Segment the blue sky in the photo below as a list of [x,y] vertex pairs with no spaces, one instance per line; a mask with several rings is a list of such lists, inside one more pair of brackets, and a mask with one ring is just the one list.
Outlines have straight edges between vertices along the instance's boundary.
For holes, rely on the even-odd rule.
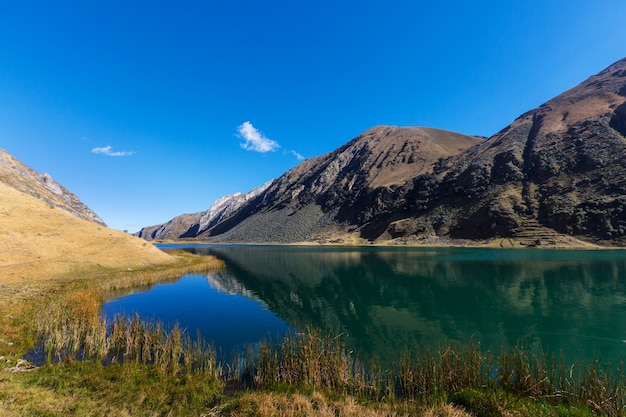
[[135,231],[146,225],[164,222],[181,213],[206,210],[214,200],[229,193],[248,191],[298,164],[300,159],[330,152],[367,129],[378,124],[427,126],[489,137],[521,115],[626,55],[626,4],[623,0],[389,1],[154,1],[22,1],[0,3],[0,146],[36,170],[49,173],[92,208],[113,228]]

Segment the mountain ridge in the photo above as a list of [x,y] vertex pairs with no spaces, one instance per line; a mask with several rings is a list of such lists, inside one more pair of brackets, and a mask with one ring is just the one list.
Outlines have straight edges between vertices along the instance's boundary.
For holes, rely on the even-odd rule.
[[[262,191],[250,198],[245,207],[207,229],[196,227],[199,231],[195,236],[183,235],[162,237],[168,239],[188,237],[212,238],[217,240],[228,239],[235,231],[231,227],[248,217],[249,211],[264,212],[271,217],[258,224],[250,224],[251,229],[272,228],[273,238],[280,242],[309,239],[315,229],[336,223],[335,215],[346,216],[347,212],[337,213],[337,205],[348,204],[365,190],[392,186],[403,183],[415,175],[430,171],[437,160],[443,156],[453,155],[484,139],[431,128],[384,126],[375,126],[333,151],[320,156],[307,159],[278,178],[265,185]],[[293,223],[296,227],[284,226]],[[214,237],[224,233],[222,237]]]
[[168,222],[152,226],[145,226],[134,235],[147,240],[163,240],[190,237],[198,235],[229,216],[250,200],[254,198],[265,190],[275,180],[270,180],[263,185],[252,190],[246,193],[239,192],[224,196],[215,201],[208,210],[194,213],[186,213],[175,217]]
[[626,57],[536,108],[523,114],[495,135],[484,139],[428,128],[376,126],[330,153],[306,160],[277,179],[268,188],[217,224],[191,237],[217,242],[256,243],[288,243],[307,242],[347,244],[360,243],[529,246],[586,246],[590,245],[621,246],[626,245],[626,170],[622,167],[626,149]]
[[[577,236],[593,243],[611,241],[614,236],[601,227],[601,219],[593,218],[585,204],[598,200],[619,198],[623,200],[626,189],[621,161],[626,153],[624,135],[611,127],[622,124],[626,87],[626,58],[571,89],[519,117],[511,124],[484,142],[458,156],[451,158],[430,176],[415,178],[403,195],[411,211],[420,215],[411,217],[415,223],[429,223],[434,226],[430,232],[440,236],[446,235],[453,238],[480,239],[500,237],[514,238],[527,221],[564,235]],[[602,217],[620,224],[617,230],[624,227],[624,218],[611,213],[607,207]],[[583,216],[585,225],[576,225],[576,216]],[[619,243],[623,242],[623,233],[619,232]],[[386,216],[383,209],[377,215]]]

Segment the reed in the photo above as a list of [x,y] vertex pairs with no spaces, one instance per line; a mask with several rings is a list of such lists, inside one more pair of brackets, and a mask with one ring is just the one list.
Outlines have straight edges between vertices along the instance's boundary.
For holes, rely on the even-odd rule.
[[248,361],[246,368],[252,375],[253,380],[257,388],[269,387],[284,384],[296,386],[304,386],[329,390],[341,393],[364,393],[369,388],[366,369],[351,351],[347,349],[342,335],[334,336],[309,327],[302,334],[290,334],[279,344],[261,343],[257,356]]
[[216,359],[215,349],[200,339],[194,342],[177,324],[166,330],[160,322],[143,322],[137,314],[134,317],[116,317],[109,325],[105,319],[101,319],[94,323],[85,323],[80,320],[72,320],[65,317],[58,321],[58,316],[45,316],[37,322],[38,334],[43,345],[47,360],[52,363],[62,360],[94,360],[105,365],[113,363],[151,365],[160,373],[173,375],[198,374],[214,377],[219,375]]
[[[216,372],[214,350],[199,340],[195,343],[177,326],[166,330],[161,323],[143,322],[137,315],[132,318],[117,317],[110,323],[99,317],[100,309],[107,293],[177,278],[186,273],[204,273],[221,269],[224,263],[212,257],[197,257],[179,253],[181,261],[178,265],[134,271],[118,271],[90,280],[89,287],[83,279],[71,283],[59,294],[53,294],[37,304],[29,315],[31,333],[43,347],[48,362],[79,359],[84,360],[93,359],[107,363],[130,362],[155,365],[158,369],[176,374],[183,369],[189,372]],[[187,365],[181,369],[181,362]]]
[[214,257],[206,256],[194,256],[182,251],[180,252],[171,252],[169,253],[182,261],[175,265],[169,265],[141,270],[111,271],[107,271],[107,273],[98,275],[95,280],[90,280],[90,287],[93,287],[93,282],[96,281],[98,290],[103,294],[110,294],[122,290],[144,286],[148,286],[160,282],[176,279],[185,274],[201,273],[200,274],[221,270],[224,266],[224,262]]
[[[144,321],[139,317],[117,317],[110,321],[99,317],[99,309],[105,295],[113,291],[152,283],[179,276],[183,272],[189,272],[190,265],[183,271],[171,267],[160,270],[118,272],[99,280],[89,288],[80,283],[40,304],[31,315],[32,332],[44,347],[46,358],[51,363],[81,361],[101,365],[118,364],[123,367],[145,366],[164,378],[183,378],[187,380],[220,381],[228,386],[262,391],[283,389],[318,390],[334,395],[349,396],[365,402],[406,404],[411,403],[434,406],[453,401],[480,415],[497,415],[508,395],[557,408],[573,406],[601,415],[626,416],[626,380],[622,365],[614,369],[602,366],[598,362],[569,364],[562,358],[546,354],[538,354],[523,346],[517,346],[496,356],[482,349],[478,341],[470,341],[466,344],[451,344],[438,350],[416,349],[403,355],[395,365],[385,368],[374,362],[365,364],[346,346],[346,335],[335,335],[310,328],[298,334],[291,334],[278,343],[261,342],[256,349],[250,348],[243,356],[218,364],[216,349],[197,335],[193,338],[177,325],[167,329],[162,323]],[[217,268],[221,264],[204,262],[191,265],[192,271],[201,272]]]
[[157,322],[144,322],[138,317],[116,317],[110,324],[103,319],[93,321],[89,315],[72,315],[56,305],[37,324],[49,360],[94,360],[101,364],[117,363],[123,366],[142,365],[153,367],[156,373],[168,377],[205,378],[224,381],[228,386],[265,391],[287,387],[291,389],[318,390],[367,401],[402,403],[415,403],[432,406],[450,401],[462,404],[471,411],[472,407],[497,410],[501,401],[498,392],[556,407],[560,405],[582,407],[601,415],[626,416],[626,379],[621,366],[615,370],[604,369],[596,362],[566,366],[564,360],[548,355],[537,356],[520,345],[495,357],[489,352],[482,351],[478,343],[472,342],[465,345],[450,345],[438,350],[418,350],[406,353],[396,366],[385,370],[376,365],[366,366],[346,347],[344,335],[335,336],[310,328],[300,334],[290,334],[280,343],[261,342],[257,350],[249,349],[245,355],[227,364],[218,364],[215,349],[198,336],[194,340],[176,325],[169,329]]

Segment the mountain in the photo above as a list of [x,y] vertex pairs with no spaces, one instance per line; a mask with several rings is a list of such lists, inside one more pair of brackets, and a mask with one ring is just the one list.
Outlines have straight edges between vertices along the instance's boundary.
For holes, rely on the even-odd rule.
[[[568,242],[564,235],[597,244],[623,246],[626,242],[626,170],[624,163],[626,152],[626,59],[622,59],[601,72],[539,107],[524,114],[507,127],[486,141],[438,165],[432,174],[415,178],[394,193],[393,200],[373,211],[366,234],[369,239],[394,238],[409,241],[430,236],[472,240],[502,238],[526,245],[557,245]],[[371,198],[382,199],[384,193]]]
[[324,242],[351,242],[359,237],[359,216],[371,202],[368,197],[378,190],[391,190],[414,177],[431,173],[439,159],[458,154],[482,141],[484,139],[431,128],[379,126],[365,132],[333,152],[319,157],[308,159],[273,182],[270,187],[232,216],[198,236],[216,241],[243,242],[269,242],[290,243],[314,240]]
[[152,226],[148,226],[143,228],[134,235],[147,240],[172,240],[190,237],[194,237],[203,232],[227,218],[257,196],[267,189],[274,180],[270,180],[262,186],[256,188],[244,194],[240,193],[236,193],[222,197],[214,202],[207,211],[180,215],[165,223]]
[[15,189],[25,193],[45,202],[52,206],[60,208],[70,213],[79,218],[97,223],[101,225],[106,226],[102,219],[74,195],[57,182],[47,173],[42,174],[28,167],[4,150],[0,148],[0,181],[10,186]]
[[0,150],[0,248],[0,283],[4,284],[52,278],[65,274],[79,272],[88,277],[92,271],[111,268],[132,268],[173,262],[173,258],[142,240],[119,231],[108,229],[97,215],[72,194],[45,174],[40,174],[21,163],[5,151]]
[[[236,194],[217,201],[198,224],[189,228],[188,232],[177,237],[196,237],[222,241],[255,242],[280,242],[287,243],[309,240],[316,232],[350,224],[353,217],[349,206],[374,189],[397,186],[418,175],[430,172],[439,158],[455,155],[478,143],[484,139],[430,128],[379,126],[367,131],[335,151],[319,157],[308,159],[279,178],[269,182],[245,195]],[[146,228],[138,235],[145,237],[163,225]],[[162,233],[147,238],[164,238]],[[224,205],[230,209],[226,210],[219,209]]]
[[219,242],[272,243],[316,242],[323,243],[379,243],[445,245],[545,246],[626,245],[626,237],[626,62],[625,58],[537,108],[526,113],[492,137],[484,139],[430,128],[378,126],[367,131],[333,152],[306,160],[271,183],[265,190],[207,228],[191,228],[187,236]]
[[175,217],[168,222],[156,225],[143,227],[139,232],[135,233],[135,236],[149,241],[154,240],[167,240],[178,239],[185,235],[189,229],[198,224],[204,212],[198,212],[196,213],[186,213]]

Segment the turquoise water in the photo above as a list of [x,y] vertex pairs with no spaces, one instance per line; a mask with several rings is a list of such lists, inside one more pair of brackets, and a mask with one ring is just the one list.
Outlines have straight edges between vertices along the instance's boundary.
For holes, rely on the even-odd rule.
[[[138,313],[144,318],[160,320],[170,324],[177,321],[193,335],[198,331],[226,352],[239,351],[263,338],[277,340],[289,329],[302,329],[309,325],[345,335],[348,345],[364,358],[379,357],[384,362],[418,346],[435,348],[450,341],[478,340],[484,348],[496,351],[521,343],[535,351],[562,354],[568,361],[597,359],[617,363],[626,357],[626,251],[504,250],[441,248],[365,248],[195,245],[185,247],[195,253],[215,255],[227,262],[225,271],[207,276],[185,276],[175,283],[159,284],[147,291],[111,300],[102,308],[105,316]],[[162,245],[165,250],[182,246]]]

